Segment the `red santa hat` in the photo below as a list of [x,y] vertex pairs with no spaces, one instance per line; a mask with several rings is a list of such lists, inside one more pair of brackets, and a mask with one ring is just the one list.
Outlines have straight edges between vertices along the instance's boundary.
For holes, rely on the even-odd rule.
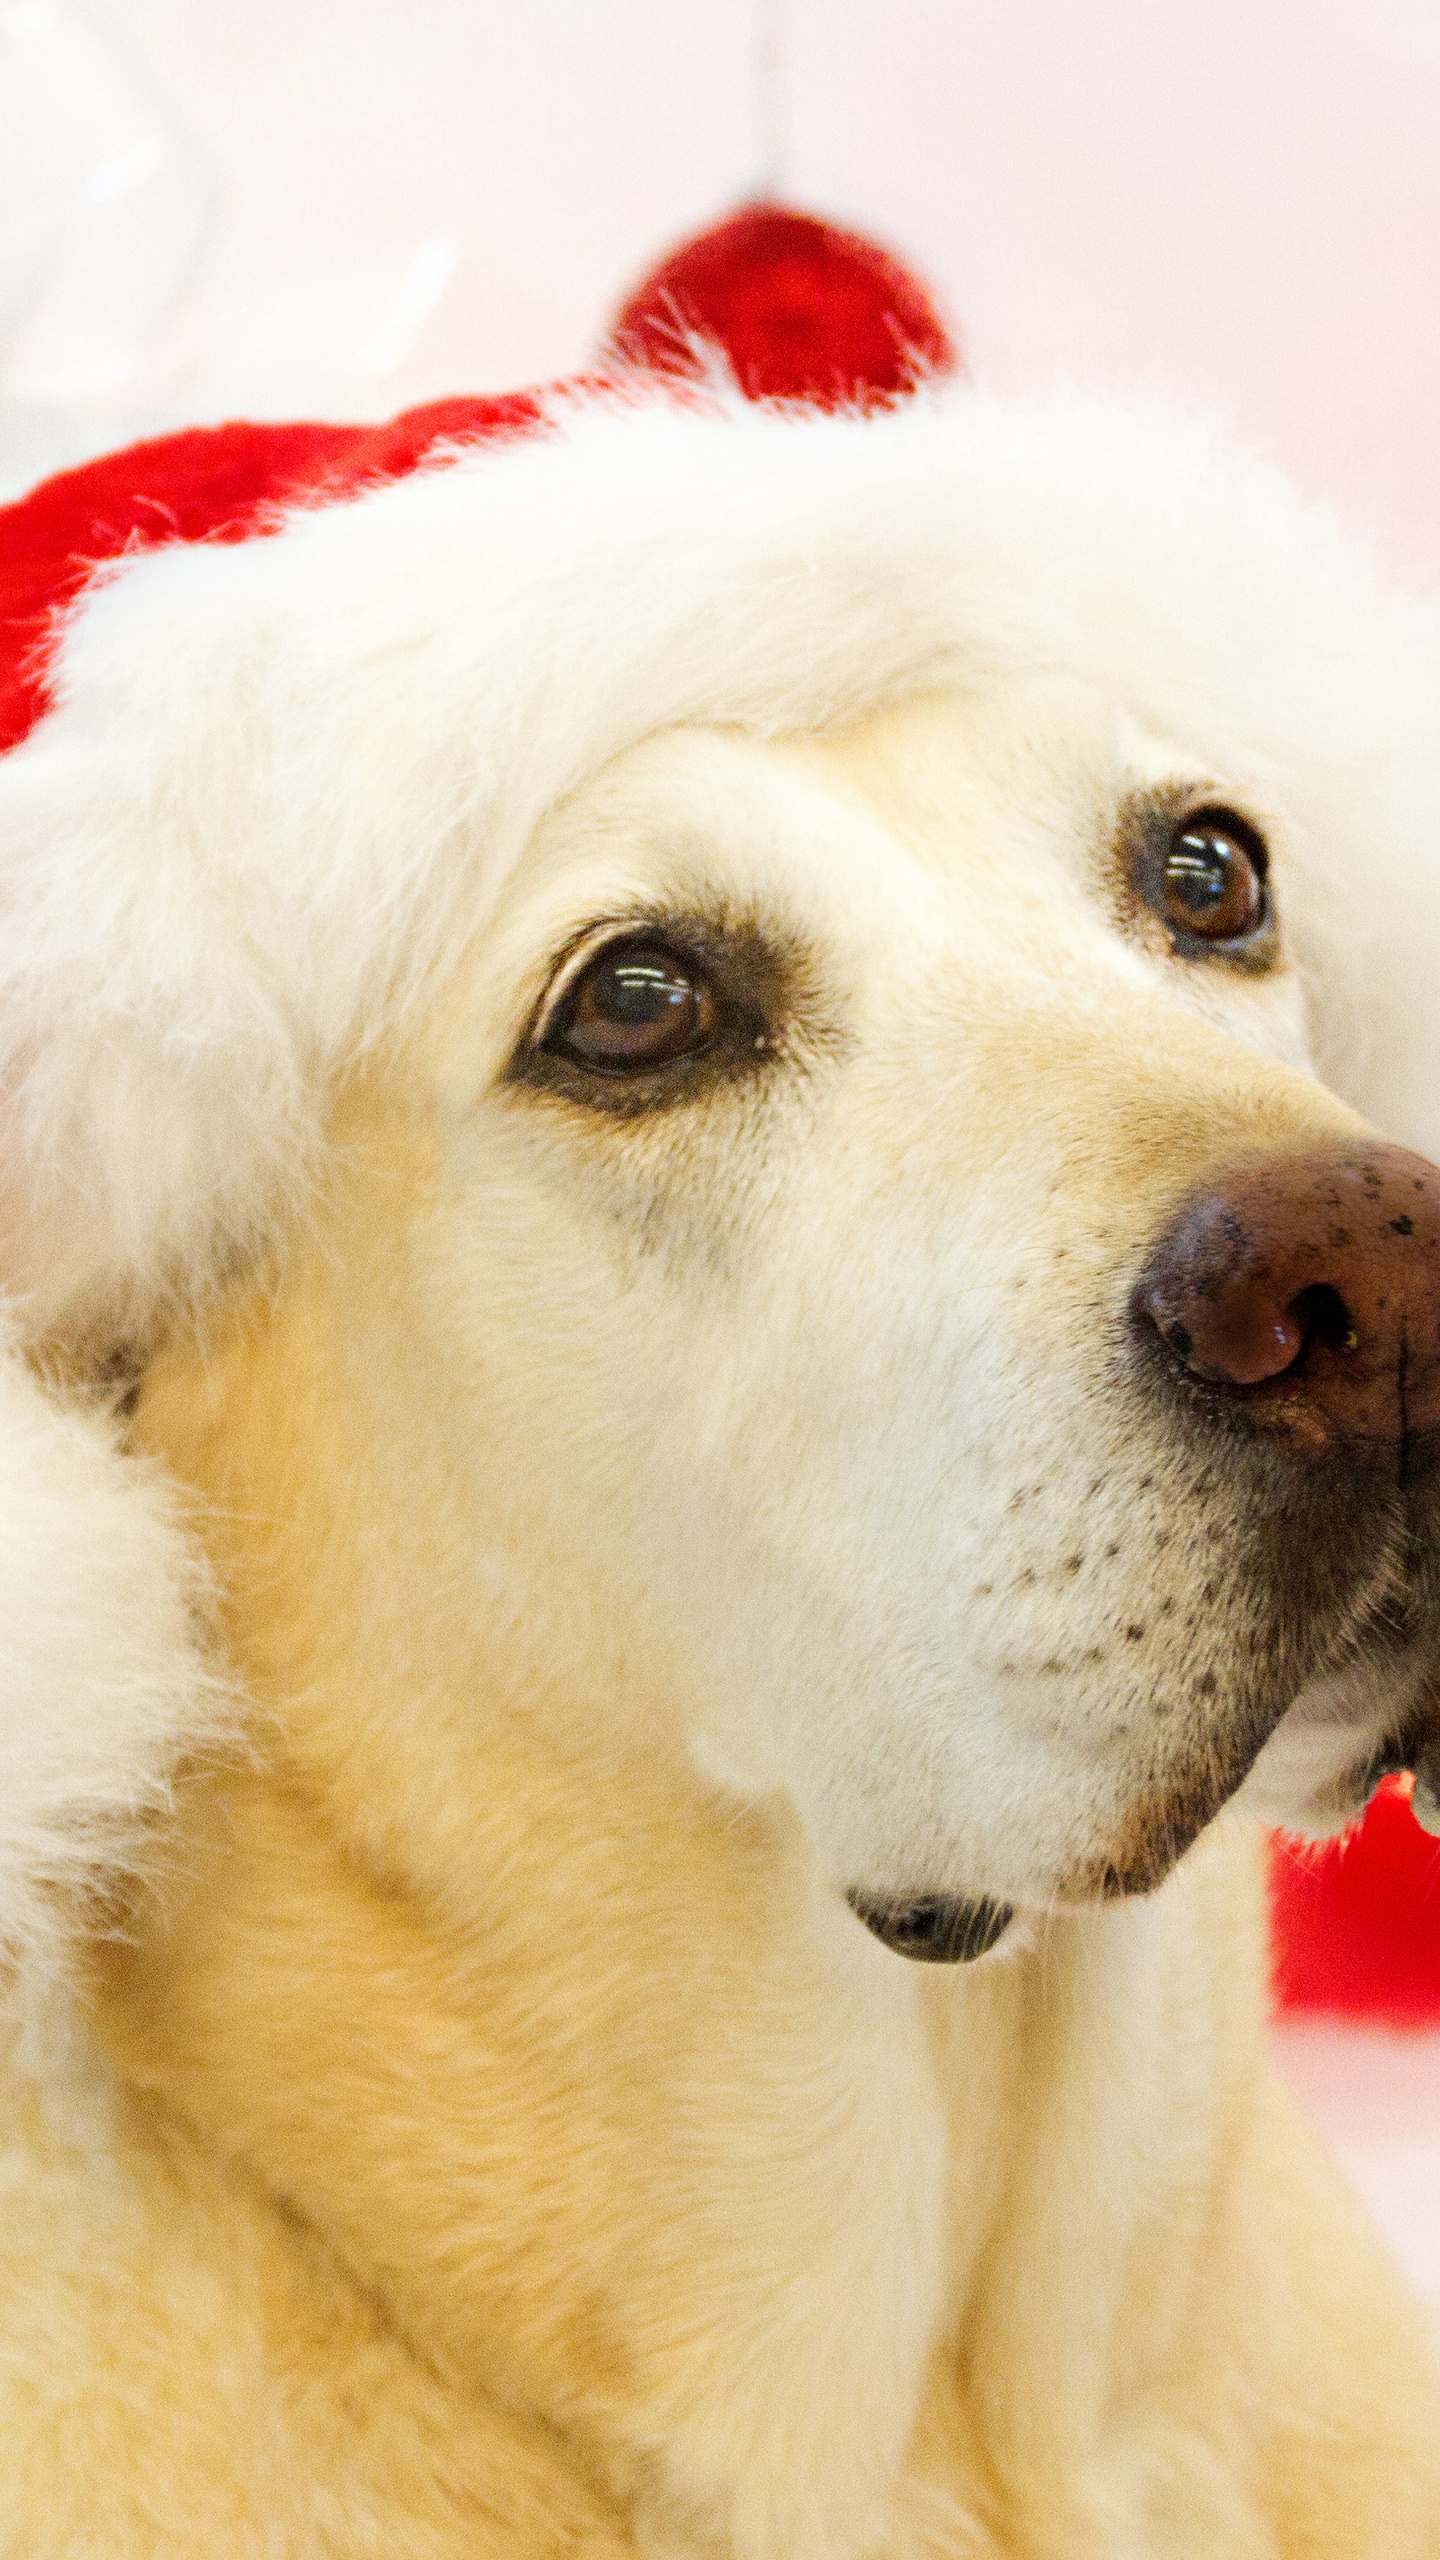
[[[49,663],[63,613],[107,562],[179,542],[238,543],[279,530],[289,509],[341,500],[407,476],[437,457],[542,427],[547,395],[530,391],[490,398],[455,398],[412,410],[383,425],[231,423],[146,441],[61,474],[0,514],[0,752],[19,742],[47,706]],[[866,238],[786,208],[753,205],[673,253],[624,301],[605,343],[606,370],[580,389],[637,373],[694,384],[712,374],[718,354],[745,396],[801,402],[820,409],[872,409],[959,369],[955,342],[925,289],[895,260]]]
[[[174,435],[62,474],[0,515],[0,1264],[13,1338],[144,1339],[166,1304],[275,1232],[303,1200],[327,1082],[476,931],[544,809],[624,745],[673,721],[729,721],[763,733],[845,719],[897,692],[995,667],[1065,669],[1092,681],[1216,769],[1248,771],[1284,806],[1314,883],[1301,923],[1302,959],[1336,987],[1326,936],[1423,873],[1436,809],[1435,647],[1428,621],[1380,592],[1362,553],[1201,428],[1073,395],[1010,403],[961,384],[954,343],[921,286],[868,241],[764,206],[681,250],[623,305],[595,376],[507,398],[436,403],[381,427],[241,424]],[[43,1399],[13,1352],[0,1370],[0,1940],[40,1941],[62,1881],[111,1856],[163,1779],[169,1750],[218,1710],[184,1632],[194,1572],[155,1488],[132,1477],[97,1425]],[[1440,1149],[1428,1032],[1353,1046],[1338,992],[1317,1026],[1329,1069],[1401,1136]],[[1415,936],[1406,930],[1347,952],[1361,1018],[1391,1026]],[[1440,2014],[1440,1940],[1424,1935],[1425,2002]],[[77,1604],[81,1558],[105,1557]]]

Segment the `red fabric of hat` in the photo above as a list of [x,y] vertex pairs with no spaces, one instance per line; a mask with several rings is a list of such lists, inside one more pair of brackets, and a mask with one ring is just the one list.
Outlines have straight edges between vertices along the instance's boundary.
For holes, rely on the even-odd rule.
[[0,752],[20,742],[48,705],[47,662],[57,614],[80,590],[98,565],[124,554],[190,540],[235,543],[260,534],[296,501],[346,497],[371,484],[404,476],[445,443],[522,432],[539,415],[538,395],[525,393],[489,399],[454,399],[418,408],[382,425],[236,423],[193,429],[128,447],[50,479],[0,513]]
[[[0,751],[19,743],[47,706],[47,663],[57,612],[76,595],[96,567],[125,553],[181,541],[237,542],[262,535],[294,503],[343,497],[413,471],[441,446],[524,432],[540,419],[542,394],[523,392],[499,397],[453,399],[414,409],[383,425],[235,423],[191,430],[129,447],[48,480],[0,514]],[[843,400],[869,405],[907,389],[919,372],[952,372],[958,361],[952,341],[922,287],[877,244],[804,215],[764,206],[748,208],[674,252],[627,300],[606,346],[611,371],[637,367],[672,378],[694,374],[697,336],[722,350],[746,392],[833,405]]]

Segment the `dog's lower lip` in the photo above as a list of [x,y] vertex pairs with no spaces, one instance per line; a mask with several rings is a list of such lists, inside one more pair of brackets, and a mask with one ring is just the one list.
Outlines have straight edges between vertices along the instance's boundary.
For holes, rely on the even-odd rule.
[[1001,1938],[1013,1918],[1013,1906],[986,1898],[970,1900],[944,1895],[873,1897],[853,1890],[848,1897],[858,1917],[888,1948],[915,1961],[934,1963],[968,1963],[987,1953]]

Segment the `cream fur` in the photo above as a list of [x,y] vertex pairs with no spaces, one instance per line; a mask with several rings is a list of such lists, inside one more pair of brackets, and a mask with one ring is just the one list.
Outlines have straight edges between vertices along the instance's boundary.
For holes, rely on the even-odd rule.
[[12,1339],[0,1335],[0,1968],[46,1980],[61,1965],[68,1928],[110,1868],[129,1859],[165,1805],[176,1748],[202,1742],[223,1723],[223,1691],[201,1659],[195,1622],[206,1601],[206,1581],[160,1476],[123,1457],[102,1417],[58,1409],[23,1367]]
[[[1261,1809],[1324,1829],[1430,1657],[1384,1666],[1358,1638],[1404,1561],[1392,1504],[1358,1512],[1319,1580],[1240,1453],[1219,1460],[1114,1362],[1119,1309],[1144,1246],[1194,1179],[1358,1130],[1353,1103],[1424,1142],[1432,1029],[1402,998],[1425,964],[1434,636],[1334,535],[1200,437],[1067,404],[1034,413],[930,395],[879,421],[600,401],[559,410],[551,434],[294,521],[271,541],[125,562],[70,621],[57,708],[0,770],[7,1273],[31,1339],[76,1374],[121,1339],[145,1357],[128,1456],[18,1368],[0,1378],[0,1456],[55,1488],[0,1733],[18,1813],[0,1928],[23,1943],[89,1853],[123,1925],[84,1931],[76,2037],[18,2048],[3,2089],[11,2211],[0,2244],[0,2547],[32,2560],[575,2553],[654,2560],[1404,2560],[1440,2548],[1440,2403],[1420,2320],[1268,2072],[1253,1834],[1227,1811],[1154,1894],[1101,1907],[1086,1880],[1136,1842],[1162,1858],[1169,1796],[1222,1763],[1262,1663],[1291,1664],[1285,1713],[1247,1783]],[[576,933],[654,909],[730,916],[791,959],[784,1025],[761,1080],[624,1124],[505,1076]],[[1263,979],[1180,965],[1119,904],[1118,813],[1175,782],[1238,799],[1272,838],[1287,957]],[[1004,1895],[1025,1917],[985,1965],[930,1977],[875,1944],[844,1906],[846,1889]],[[220,1758],[191,1621],[208,1572],[254,1747]],[[156,1807],[187,1743],[152,1882],[123,1822]]]

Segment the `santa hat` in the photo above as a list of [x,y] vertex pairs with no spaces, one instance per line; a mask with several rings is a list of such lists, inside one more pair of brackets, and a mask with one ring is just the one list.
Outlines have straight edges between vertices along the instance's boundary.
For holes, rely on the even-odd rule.
[[[1312,966],[1339,925],[1362,1018],[1392,1021],[1395,971],[1417,967],[1413,932],[1354,931],[1429,862],[1437,804],[1435,642],[1426,617],[1381,593],[1360,550],[1202,428],[1070,395],[1008,403],[960,383],[954,345],[924,291],[872,244],[776,208],[754,208],[669,261],[622,309],[596,375],[536,393],[438,404],[381,427],[234,425],[170,437],[65,473],[0,515],[0,1270],[17,1338],[142,1343],[169,1303],[284,1229],[316,1161],[326,1087],[477,932],[543,811],[619,749],[670,722],[721,721],[764,733],[846,719],[902,690],[996,668],[1067,670],[1095,683],[1216,770],[1244,772],[1283,806],[1314,875],[1302,922]],[[193,1573],[155,1487],[137,1480],[96,1423],[62,1411],[11,1358],[0,1388],[0,1725],[0,1939],[37,1935],[52,1879],[115,1845],[212,1697],[185,1648]],[[1319,1025],[1326,1060],[1366,1105],[1424,1146],[1434,1064],[1409,1035],[1354,1053],[1338,1005]],[[105,1571],[76,1611],[78,1542],[129,1590],[126,1645],[104,1640]],[[54,1502],[27,1512],[20,1470],[53,1461]],[[92,1494],[69,1502],[64,1465],[84,1462]]]

